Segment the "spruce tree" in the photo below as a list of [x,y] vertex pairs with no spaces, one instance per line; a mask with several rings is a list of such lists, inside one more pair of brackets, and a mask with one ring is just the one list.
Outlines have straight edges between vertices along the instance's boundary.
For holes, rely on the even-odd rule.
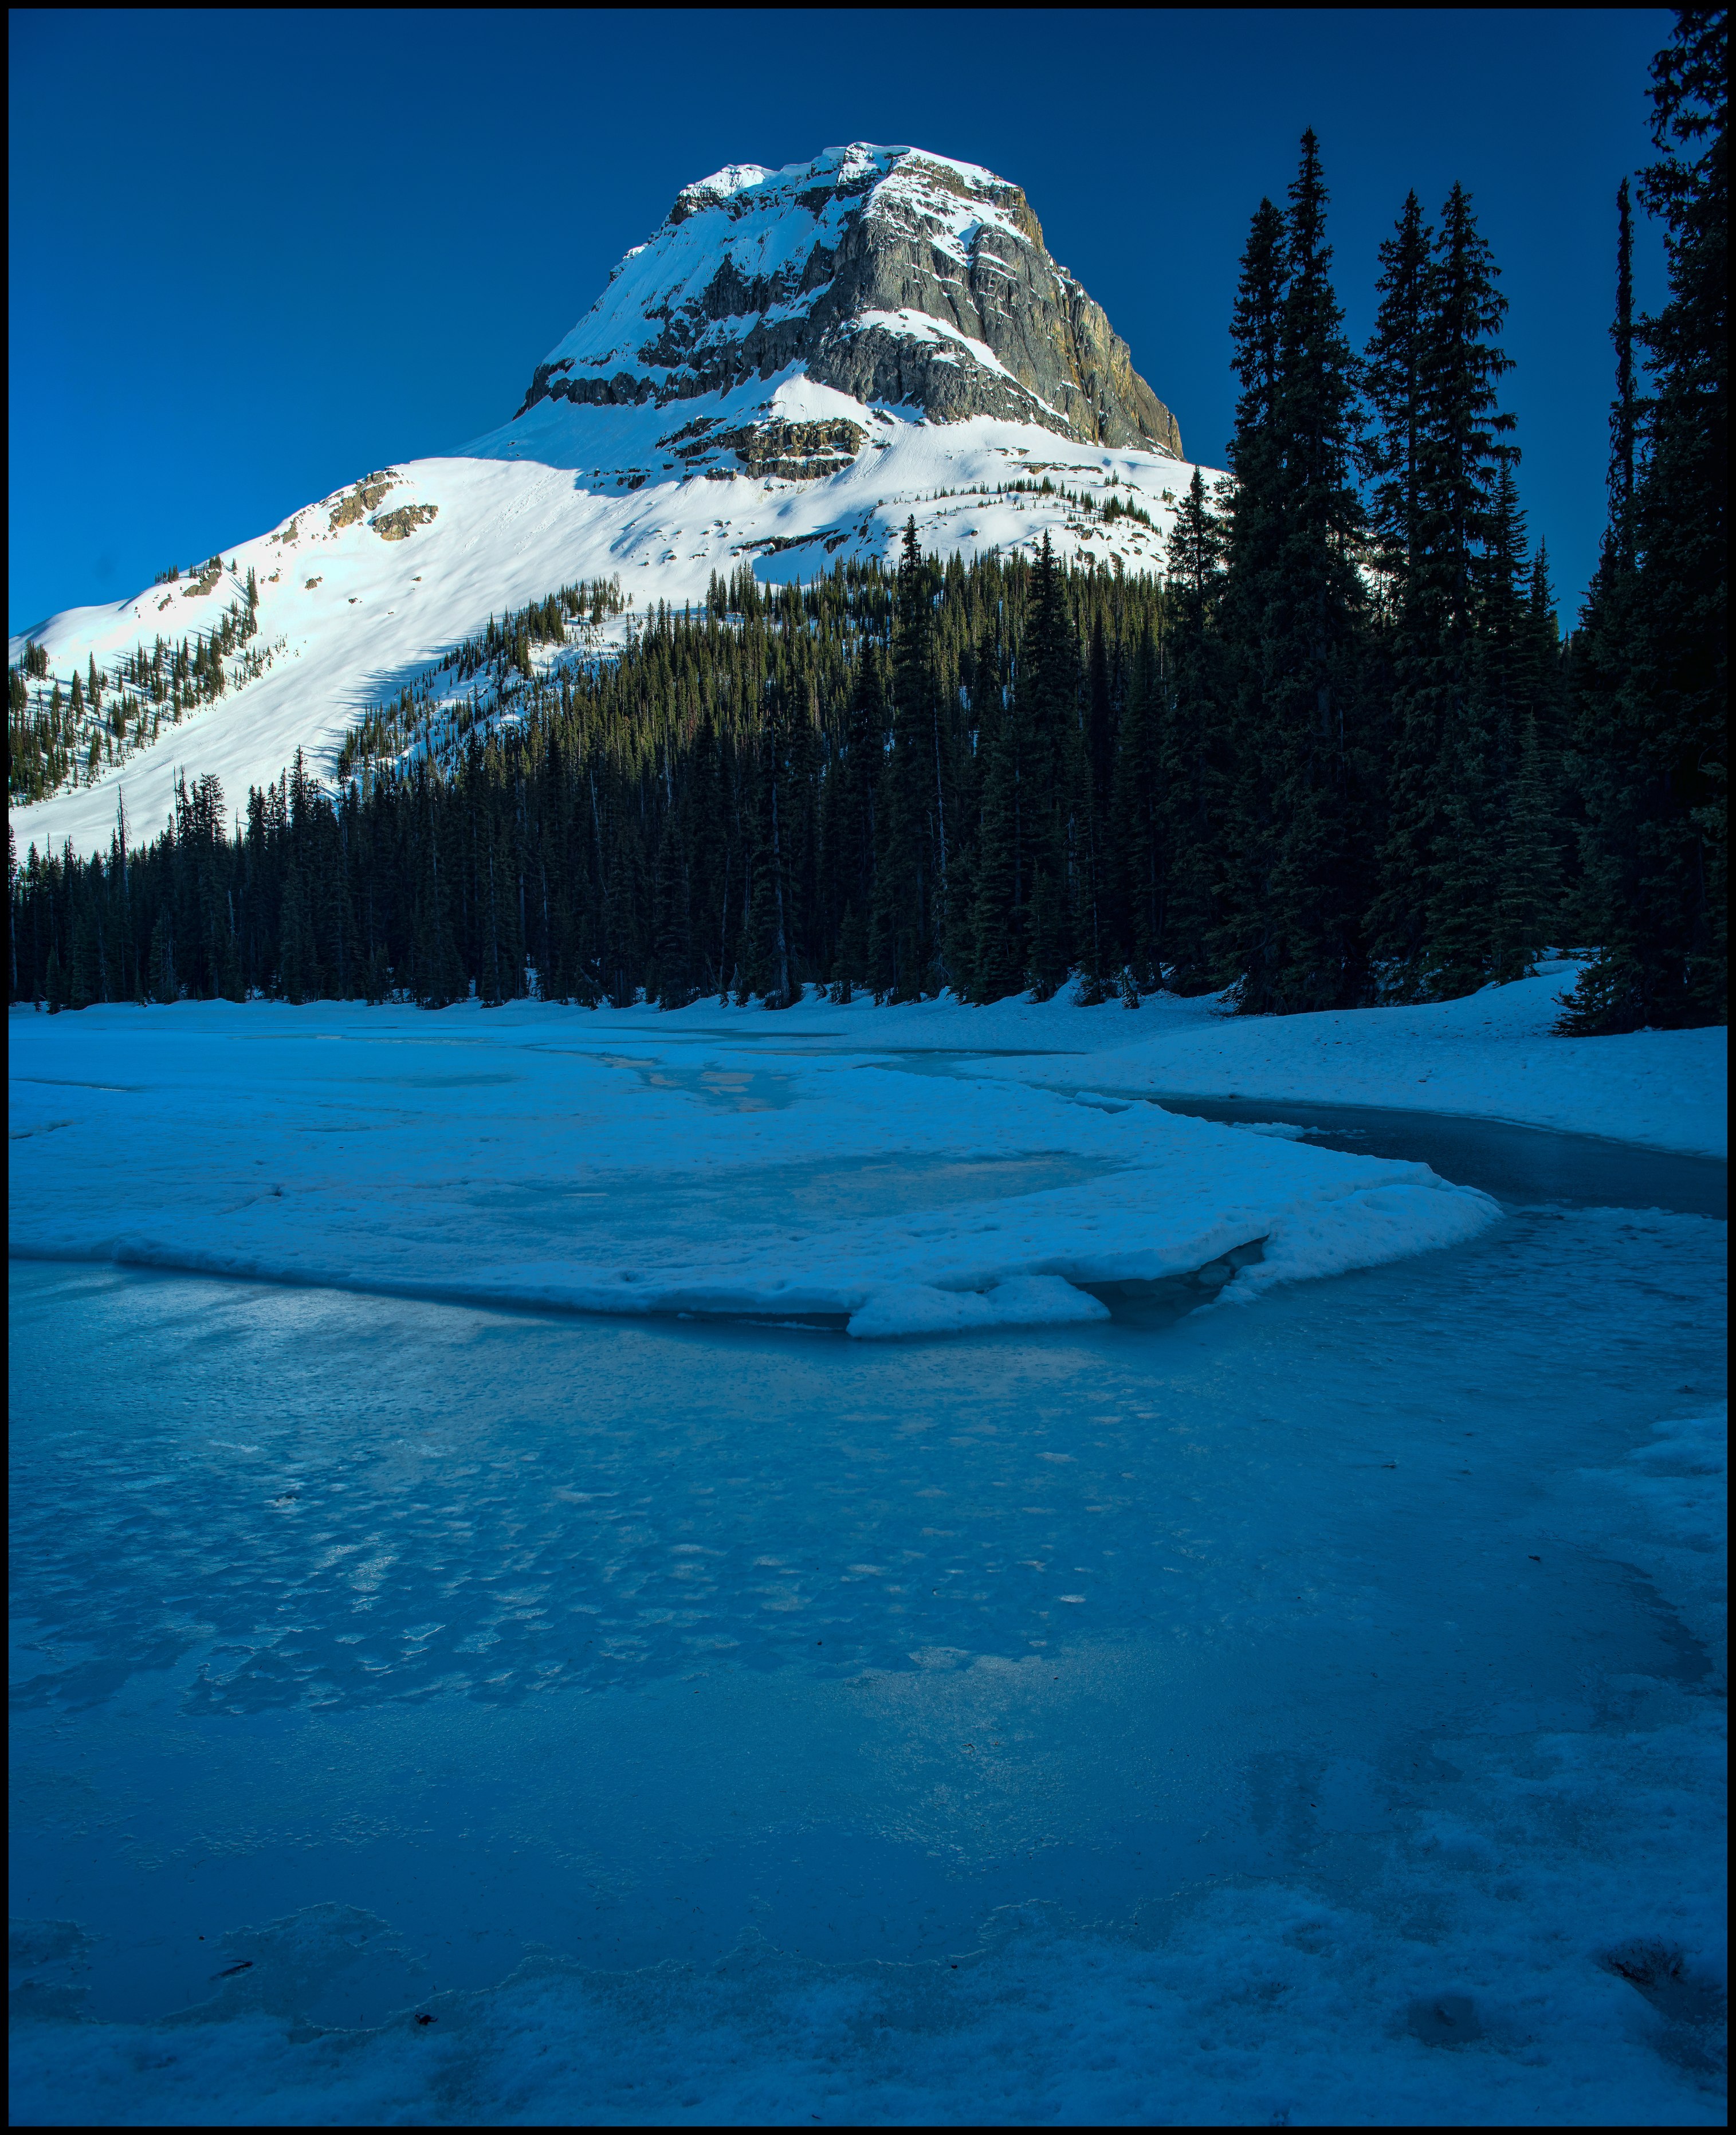
[[1324,219],[1327,197],[1315,135],[1303,136],[1302,156],[1264,309],[1255,311],[1250,288],[1239,311],[1238,370],[1245,383],[1236,438],[1238,485],[1245,462],[1258,471],[1260,488],[1232,530],[1227,610],[1238,666],[1239,802],[1231,833],[1240,847],[1218,948],[1236,976],[1242,1013],[1285,1012],[1351,1005],[1363,990],[1364,961],[1359,922],[1363,895],[1352,758],[1357,714],[1364,603],[1358,568],[1363,522],[1352,471],[1357,419],[1356,368],[1332,283]]
[[1498,274],[1463,186],[1455,184],[1443,209],[1429,269],[1417,370],[1415,509],[1410,555],[1392,624],[1392,699],[1385,835],[1370,921],[1376,954],[1386,963],[1388,986],[1405,997],[1444,998],[1468,990],[1488,976],[1488,958],[1475,943],[1488,936],[1492,875],[1485,834],[1491,745],[1475,695],[1480,572],[1512,419],[1498,407],[1497,382],[1511,365],[1495,340],[1507,305],[1495,285]]
[[876,890],[871,922],[877,991],[894,1000],[917,1000],[936,984],[936,957],[945,918],[946,762],[935,668],[930,573],[918,544],[913,516],[907,524],[895,592],[892,647],[891,748],[883,755],[877,808]]
[[1496,977],[1504,981],[1529,975],[1539,952],[1558,932],[1563,903],[1557,825],[1552,792],[1534,717],[1527,719],[1519,741],[1517,761],[1506,785],[1498,869],[1498,900],[1495,914],[1493,951]]
[[[1612,428],[1612,520],[1575,649],[1575,755],[1585,797],[1584,914],[1600,953],[1570,1000],[1563,1028],[1580,1034],[1722,1021],[1727,1015],[1727,720],[1728,307],[1727,30],[1724,10],[1685,9],[1652,70],[1652,137],[1660,157],[1642,176],[1642,201],[1663,226],[1669,295],[1662,311],[1631,325],[1625,215],[1618,231],[1618,388]],[[1650,395],[1638,395],[1627,358],[1637,341],[1649,373]]]
[[1214,944],[1220,937],[1219,879],[1227,785],[1223,742],[1229,680],[1221,614],[1225,590],[1225,531],[1197,468],[1171,532],[1168,551],[1163,666],[1160,681],[1148,647],[1142,647],[1141,671],[1149,675],[1157,743],[1150,784],[1153,830],[1144,922],[1148,928],[1148,962],[1174,991],[1188,995],[1210,990],[1214,981]]
[[153,925],[150,946],[147,983],[152,1000],[161,1005],[170,1005],[179,998],[179,987],[176,974],[172,932],[168,913],[160,910]]
[[1102,844],[1112,796],[1115,742],[1115,715],[1102,611],[1100,606],[1093,613],[1086,667],[1086,753],[1090,780],[1091,805],[1097,844]]
[[683,874],[687,888],[693,983],[702,992],[716,995],[727,987],[727,940],[732,879],[721,740],[712,718],[700,719],[690,751]]
[[686,1007],[694,996],[690,974],[691,927],[689,877],[685,863],[685,827],[680,811],[672,807],[666,816],[659,840],[654,875],[654,921],[658,1005],[667,1010]]
[[1575,932],[1582,814],[1577,790],[1569,779],[1569,662],[1559,627],[1545,543],[1540,542],[1527,583],[1525,701],[1535,738],[1538,773],[1543,780],[1555,843],[1554,876],[1561,886],[1560,903],[1555,916],[1555,941],[1564,945]]
[[[1117,730],[1110,804],[1106,829],[1108,908],[1125,991],[1130,1000],[1160,983],[1159,941],[1163,929],[1168,865],[1162,828],[1163,776],[1158,758],[1163,724],[1162,685],[1155,635],[1148,627],[1142,632],[1129,667],[1124,704]],[[1174,617],[1175,564],[1172,559],[1168,616]],[[1168,625],[1172,646],[1181,622],[1178,617]]]
[[1263,651],[1267,600],[1276,571],[1283,526],[1283,450],[1277,427],[1287,271],[1284,215],[1268,198],[1255,211],[1242,258],[1231,326],[1232,366],[1240,387],[1229,458],[1233,484],[1226,540],[1227,569],[1221,604],[1225,752],[1229,770],[1216,870],[1219,924],[1211,942],[1212,961],[1231,982],[1240,978],[1258,937],[1275,834],[1266,763],[1267,730]]
[[[1525,561],[1525,529],[1510,462],[1499,467],[1482,552],[1474,560],[1476,590],[1469,687],[1463,715],[1447,739],[1452,755],[1439,767],[1445,834],[1436,862],[1429,980],[1431,990],[1445,998],[1473,990],[1489,979],[1520,976],[1542,944],[1538,938],[1516,939],[1506,928],[1518,907],[1502,893],[1508,807],[1530,710],[1524,700],[1529,635],[1520,580]],[[1527,790],[1527,801],[1540,806],[1541,792]]]
[[867,932],[853,902],[846,903],[837,934],[829,995],[834,1002],[843,1005],[852,1001],[855,986],[863,983],[869,964]]
[[1433,233],[1424,222],[1414,191],[1408,194],[1393,235],[1381,243],[1376,325],[1364,357],[1364,386],[1373,419],[1362,439],[1362,462],[1368,481],[1371,557],[1381,589],[1382,618],[1387,627],[1404,608],[1419,536],[1424,437],[1423,369],[1429,318]]
[[1081,791],[1074,819],[1076,931],[1082,983],[1078,999],[1081,1005],[1095,1005],[1106,997],[1106,977],[1124,961],[1111,879],[1112,869],[1109,845],[1117,718],[1105,628],[1103,602],[1093,600],[1084,677],[1081,743],[1077,777]]
[[749,898],[742,971],[737,990],[738,1003],[757,994],[768,1009],[785,1009],[800,996],[791,953],[789,777],[787,759],[791,719],[788,704],[774,690],[762,728],[757,782],[755,833],[751,857],[752,885]]
[[1028,987],[1045,999],[1065,980],[1073,945],[1068,835],[1076,808],[1077,654],[1058,569],[1046,535],[1028,584],[1011,703],[994,735],[985,772],[977,869],[977,997],[990,1000]]
[[984,758],[974,874],[974,951],[973,958],[973,999],[989,1004],[1020,991],[1027,983],[1030,863],[1028,848],[1028,818],[1036,788],[1028,697],[1023,688],[1023,662],[1009,702],[984,714],[980,748]]
[[883,664],[878,645],[870,640],[857,664],[839,745],[828,774],[824,832],[828,855],[827,879],[833,903],[831,922],[841,946],[845,914],[853,915],[854,927],[845,977],[859,984],[868,980],[866,925],[872,908],[875,846],[875,802],[890,719]]

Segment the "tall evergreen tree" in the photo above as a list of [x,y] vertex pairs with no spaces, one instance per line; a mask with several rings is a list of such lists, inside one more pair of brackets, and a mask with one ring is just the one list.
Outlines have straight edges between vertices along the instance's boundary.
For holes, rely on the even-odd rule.
[[876,990],[897,1001],[920,998],[936,984],[936,961],[945,907],[946,766],[933,647],[931,573],[921,551],[913,517],[907,524],[895,591],[892,674],[892,742],[883,758],[877,811],[876,893],[872,920]]
[[975,859],[975,998],[989,1002],[1029,986],[1045,996],[1066,978],[1070,939],[1068,830],[1074,803],[1077,656],[1055,559],[1046,535],[1028,585],[1010,702],[986,731],[979,830]]
[[873,908],[876,841],[875,804],[890,715],[887,702],[884,669],[878,648],[870,642],[858,663],[842,735],[827,777],[822,831],[828,856],[829,914],[834,981],[839,1000],[849,1000],[854,986],[870,980],[868,924]]
[[[1363,891],[1351,754],[1359,689],[1363,598],[1359,569],[1363,518],[1352,470],[1357,434],[1356,370],[1331,279],[1331,249],[1324,236],[1327,195],[1316,136],[1308,131],[1283,229],[1283,295],[1276,305],[1277,351],[1262,438],[1248,440],[1264,479],[1260,544],[1233,540],[1226,614],[1236,636],[1243,710],[1238,743],[1247,750],[1236,833],[1245,845],[1221,934],[1221,951],[1237,974],[1242,1012],[1284,1012],[1348,1005],[1361,993],[1364,963],[1359,923]],[[1251,341],[1239,351],[1242,371],[1258,381],[1266,349]],[[1261,341],[1269,332],[1269,315],[1257,322]]]
[[1627,560],[1632,559],[1634,530],[1633,514],[1637,466],[1639,412],[1635,367],[1632,271],[1632,223],[1629,182],[1624,177],[1618,189],[1618,259],[1616,319],[1612,331],[1617,353],[1617,385],[1611,414],[1611,448],[1608,478],[1608,525]]
[[1221,921],[1212,944],[1213,960],[1225,979],[1240,978],[1261,928],[1266,869],[1275,835],[1265,762],[1267,734],[1262,651],[1268,593],[1275,576],[1283,532],[1283,451],[1278,428],[1287,271],[1285,217],[1269,199],[1263,199],[1254,214],[1241,261],[1231,327],[1233,367],[1240,386],[1229,457],[1233,481],[1221,624],[1224,656],[1224,743],[1230,769],[1216,888]]
[[1117,729],[1110,803],[1105,832],[1107,913],[1129,1001],[1161,982],[1159,943],[1164,923],[1168,859],[1163,834],[1163,775],[1159,755],[1163,723],[1160,666],[1155,633],[1147,627],[1141,633],[1129,664],[1124,703]]
[[[1223,530],[1197,468],[1170,533],[1163,673],[1151,685],[1158,729],[1150,794],[1153,825],[1148,911],[1150,955],[1174,991],[1190,995],[1210,988],[1220,920],[1217,882],[1228,782],[1224,758],[1227,675],[1220,612],[1225,590]],[[1153,665],[1148,646],[1142,648],[1142,673]]]
[[[1670,296],[1661,312],[1631,325],[1626,215],[1620,225],[1617,327],[1618,387],[1613,427],[1612,522],[1575,648],[1575,753],[1585,796],[1584,914],[1601,952],[1570,1000],[1564,1027],[1579,1034],[1711,1022],[1727,1017],[1727,719],[1728,312],[1727,20],[1724,9],[1684,9],[1652,71],[1653,139],[1660,157],[1642,176],[1642,201],[1662,224]],[[1637,341],[1649,372],[1650,395],[1637,395],[1627,354]]]
[[1080,675],[1077,644],[1058,569],[1046,535],[1032,579],[1015,687],[1015,711],[1028,741],[1031,784],[1024,810],[1025,853],[1031,869],[1028,927],[1028,983],[1038,999],[1047,998],[1064,982],[1072,963],[1076,944],[1081,772],[1077,712]]
[[[1392,626],[1390,756],[1385,840],[1371,920],[1376,953],[1388,963],[1390,980],[1401,993],[1441,998],[1468,990],[1488,976],[1487,959],[1474,944],[1487,935],[1492,874],[1484,814],[1491,743],[1481,724],[1475,686],[1481,561],[1493,518],[1499,467],[1511,449],[1502,442],[1513,421],[1498,405],[1498,380],[1511,366],[1496,339],[1507,306],[1496,285],[1498,273],[1462,186],[1455,184],[1444,206],[1425,283],[1414,411],[1404,413],[1405,433],[1414,432],[1417,476],[1410,556]],[[1390,416],[1388,457],[1397,443]]]
[[1486,872],[1477,893],[1458,901],[1468,980],[1486,971],[1501,981],[1526,975],[1546,942],[1559,935],[1561,912],[1558,859],[1559,841],[1541,730],[1548,712],[1548,676],[1542,668],[1532,574],[1526,569],[1525,525],[1511,462],[1501,465],[1484,558],[1476,659],[1474,729],[1485,748],[1481,784],[1454,796],[1463,843]]
[[1422,380],[1429,327],[1433,237],[1414,191],[1408,195],[1393,235],[1381,244],[1376,324],[1364,359],[1364,385],[1372,419],[1361,440],[1363,466],[1367,479],[1371,559],[1380,588],[1382,619],[1389,628],[1405,608],[1418,542],[1421,513],[1424,411]]
[[1105,997],[1106,974],[1121,961],[1111,878],[1109,829],[1113,792],[1116,713],[1101,603],[1092,605],[1084,678],[1079,776],[1081,792],[1074,825],[1077,947],[1082,975],[1080,1004],[1094,1005]]
[[1546,545],[1540,541],[1527,583],[1525,700],[1535,734],[1537,772],[1543,782],[1555,850],[1551,874],[1561,891],[1555,915],[1556,942],[1564,945],[1578,936],[1576,927],[1582,811],[1577,791],[1569,779],[1569,663],[1559,624]]
[[736,998],[738,1006],[759,995],[767,1008],[778,1009],[790,1005],[791,967],[786,920],[786,883],[779,807],[781,746],[778,705],[773,701],[762,729],[752,770],[752,837],[747,847],[748,884]]

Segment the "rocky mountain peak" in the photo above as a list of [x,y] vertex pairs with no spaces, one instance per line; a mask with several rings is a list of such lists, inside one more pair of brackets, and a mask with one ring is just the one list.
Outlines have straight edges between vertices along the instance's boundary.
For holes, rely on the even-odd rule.
[[1021,189],[979,167],[921,150],[856,143],[781,170],[736,164],[682,189],[660,230],[623,260],[590,312],[537,369],[519,414],[548,399],[586,405],[668,404],[786,377],[794,370],[863,404],[913,407],[941,424],[983,415],[1036,424],[1084,443],[1181,456],[1178,424],[1133,366],[1129,350],[1081,285],[1048,254],[1038,220]]

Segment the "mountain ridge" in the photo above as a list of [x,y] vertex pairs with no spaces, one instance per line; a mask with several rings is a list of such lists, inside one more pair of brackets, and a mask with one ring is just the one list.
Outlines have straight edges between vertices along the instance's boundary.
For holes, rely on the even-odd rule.
[[[612,620],[588,637],[585,656],[607,656],[647,608],[704,599],[711,579],[749,564],[765,583],[810,577],[836,563],[885,559],[911,518],[925,549],[942,556],[1034,551],[1047,537],[1064,561],[1156,573],[1173,505],[1192,475],[1175,423],[1084,289],[1051,259],[1023,190],[975,166],[920,150],[855,144],[780,170],[737,164],[680,189],[662,225],[620,262],[605,290],[537,369],[515,414],[452,454],[399,463],[344,486],[178,579],[112,604],[66,611],[12,642],[13,777],[9,810],[17,845],[106,850],[123,798],[131,824],[147,833],[172,811],[177,778],[217,776],[233,803],[278,777],[299,749],[321,779],[339,777],[352,730],[401,690],[420,689],[486,622],[577,584],[619,587]],[[52,732],[33,787],[20,787],[33,737]]]
[[1140,446],[1181,458],[1179,425],[1133,366],[1129,350],[1078,282],[1048,255],[1041,226],[1022,189],[978,167],[921,150],[854,143],[780,170],[735,165],[683,189],[658,233],[624,259],[594,306],[536,369],[519,415],[547,397],[601,406],[692,399],[800,362],[809,377],[861,400],[918,406],[934,420],[989,414],[1034,423],[1086,443]]

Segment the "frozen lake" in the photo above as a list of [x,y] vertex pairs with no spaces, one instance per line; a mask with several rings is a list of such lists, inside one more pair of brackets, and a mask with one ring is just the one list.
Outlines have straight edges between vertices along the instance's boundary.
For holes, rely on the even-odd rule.
[[[1503,1220],[1449,1247],[1269,1290],[1241,1310],[1182,1310],[1169,1290],[1108,1286],[1109,1319],[871,1343],[823,1329],[562,1314],[66,1262],[12,1264],[13,2117],[42,2121],[1721,2123],[1723,1306],[1722,1167],[1453,1121],[1459,1153],[1405,1144],[1404,1123],[1265,1102],[1244,1113],[1404,1158],[1501,1197]],[[707,1185],[749,1221],[1085,1190],[1104,1169],[1086,1147],[955,1164],[869,1152]],[[689,1069],[617,1039],[617,1063],[696,1106],[777,1111],[791,1062]],[[621,1237],[655,1213],[612,1188]]]

